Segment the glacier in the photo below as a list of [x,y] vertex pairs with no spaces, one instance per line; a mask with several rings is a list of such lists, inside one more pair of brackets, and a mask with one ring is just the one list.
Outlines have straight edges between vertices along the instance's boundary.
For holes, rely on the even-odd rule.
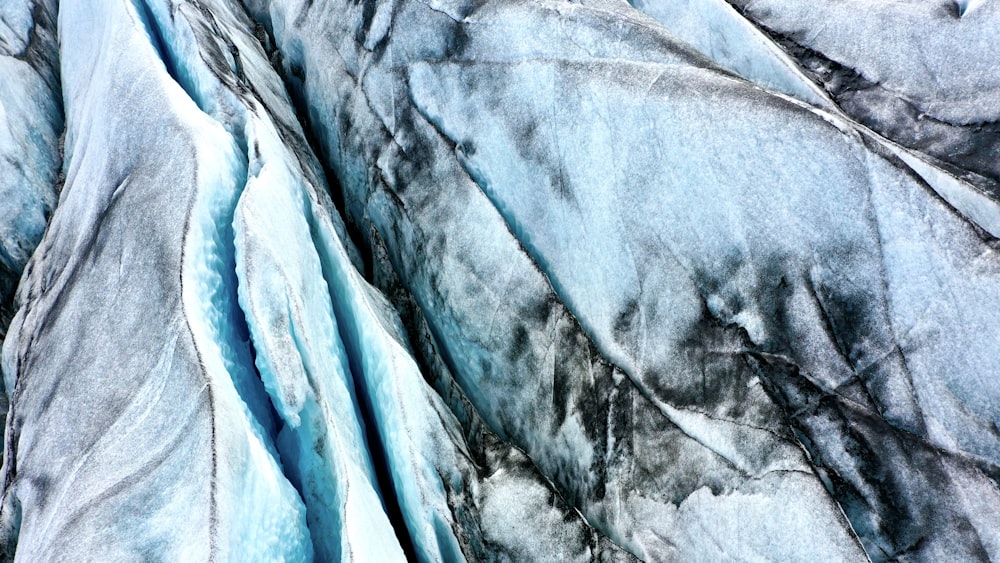
[[1000,203],[996,157],[995,2],[788,3],[763,0],[7,0],[0,7],[0,325],[5,423],[0,512],[0,558],[17,561],[441,561],[994,560],[1000,558],[1000,325]]
[[46,224],[54,208],[60,183],[60,133],[63,129],[63,113],[60,92],[55,31],[55,3],[47,0],[36,2],[5,2],[0,8],[0,73],[4,77],[0,86],[0,188],[0,255],[0,340],[4,334],[13,314],[12,302],[15,288],[28,259],[40,241]]
[[887,137],[943,162],[996,199],[1000,172],[997,163],[997,96],[1000,74],[990,60],[997,51],[995,32],[1000,12],[995,2],[924,2],[913,0],[874,3],[821,1],[804,3],[735,0],[731,3],[784,46],[849,115]]

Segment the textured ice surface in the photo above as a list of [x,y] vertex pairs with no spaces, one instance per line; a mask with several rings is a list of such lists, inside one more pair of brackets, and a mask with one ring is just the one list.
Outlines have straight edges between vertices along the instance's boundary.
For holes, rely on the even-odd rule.
[[16,534],[18,559],[124,560],[136,558],[199,559],[214,553],[224,559],[300,559],[311,554],[302,501],[280,470],[267,437],[236,389],[249,352],[239,338],[225,268],[233,252],[224,239],[226,203],[247,168],[233,139],[221,125],[203,113],[171,75],[150,38],[156,33],[147,11],[128,2],[111,0],[99,3],[63,1],[60,6],[61,63],[67,114],[67,179],[53,223],[20,288],[20,308],[4,346],[4,371],[14,398],[7,433],[3,517],[8,533]]
[[672,33],[719,65],[763,86],[788,94],[820,107],[829,108],[831,103],[817,85],[806,78],[793,60],[750,22],[745,19],[725,0],[635,0],[632,5],[655,19]]
[[[971,556],[990,552],[973,523],[990,517],[965,504],[932,502],[969,472],[980,495],[996,498],[997,439],[991,427],[1000,397],[981,375],[996,371],[995,331],[975,326],[997,298],[995,252],[901,163],[841,119],[823,115],[720,73],[666,33],[617,4],[412,2],[361,4],[281,2],[270,4],[270,19],[288,74],[296,78],[354,221],[376,231],[401,279],[420,304],[457,380],[490,427],[522,448],[599,530],[644,558],[684,557],[712,550],[793,558],[836,554],[856,558],[855,530],[870,556],[884,559],[911,550],[928,555],[946,545]],[[889,447],[940,453],[939,472],[921,460],[874,453]],[[555,13],[575,41],[559,41],[547,25]],[[703,525],[732,510],[735,528]],[[934,527],[914,521],[914,515],[930,513]],[[841,433],[819,430],[840,419]],[[901,201],[917,206],[900,217]]]
[[[867,16],[851,21],[841,5],[667,1],[275,0],[62,0],[55,43],[54,5],[21,0],[0,5],[1,157],[0,196],[0,248],[9,287],[27,261],[1,363],[11,405],[6,432],[0,516],[4,556],[21,560],[431,561],[786,560],[986,560],[1000,558],[1000,401],[998,340],[1000,208],[989,190],[990,98],[992,70],[966,60],[970,36],[989,54],[990,3],[879,4],[887,37],[876,37]],[[941,145],[911,138],[930,131],[897,109],[899,99],[942,121]],[[937,50],[916,66],[896,51],[918,40],[901,22],[927,33]],[[66,116],[65,183],[51,224],[29,261],[57,192],[63,110]]]
[[[429,383],[421,373],[395,311],[354,269],[361,262],[326,194],[322,172],[310,152],[283,89],[243,12],[227,3],[181,4],[108,1],[91,7],[63,2],[63,44],[74,51],[63,59],[68,114],[67,185],[54,223],[22,286],[21,308],[5,350],[5,370],[18,405],[11,414],[4,512],[8,551],[20,558],[140,558],[254,560],[400,560],[407,554],[428,561],[515,557],[626,558],[626,554],[597,535],[522,454],[484,428],[443,370]],[[97,339],[72,383],[63,383],[57,366],[66,364],[81,338]],[[69,407],[85,388],[94,386],[83,434],[66,419]],[[74,437],[81,452],[60,465],[46,462]],[[102,280],[117,274],[123,284],[118,293],[101,292]],[[108,521],[123,506],[141,506],[129,520]],[[112,59],[97,49],[105,42],[124,46]],[[529,532],[544,527],[544,542],[534,540]],[[62,303],[71,296],[87,310]]]
[[61,158],[58,142],[63,120],[59,85],[55,30],[55,3],[49,0],[11,0],[0,6],[0,129],[0,254],[0,341],[13,313],[10,305],[19,276],[32,252],[40,240],[47,221],[55,205],[58,176]]
[[[120,2],[107,17],[66,1],[61,6],[62,61],[68,124],[68,176],[59,211],[19,290],[21,306],[4,346],[4,371],[13,404],[7,425],[3,518],[6,531],[17,539],[18,554],[27,559],[72,559],[79,545],[93,545],[93,558],[121,559],[142,551],[183,558],[209,543],[212,518],[212,401],[182,310],[180,284],[182,231],[195,181],[194,139],[181,136],[193,113],[174,92],[165,71],[144,72],[158,61],[135,19]],[[102,42],[113,40],[122,47],[111,60],[98,58]],[[174,142],[161,144],[164,128],[176,130]],[[166,182],[187,188],[172,194],[159,189]],[[162,148],[155,153],[136,149],[155,143]],[[52,335],[45,345],[34,343],[42,333]],[[149,238],[125,235],[151,232]]]
[[1000,70],[993,62],[1000,51],[995,32],[1000,22],[1000,5],[995,2],[968,2],[948,0],[883,2],[841,1],[796,2],[735,0],[733,4],[773,34],[830,93],[845,111],[874,129],[908,147],[919,149],[968,173],[996,198],[1000,169],[997,121],[1000,117]]
[[[994,184],[989,180],[969,171],[946,164],[937,159],[955,157],[954,153],[943,154],[941,150],[914,142],[908,137],[913,131],[906,130],[900,135],[872,123],[864,113],[872,108],[867,104],[859,115],[856,106],[844,102],[844,107],[853,117],[844,114],[836,103],[846,101],[835,78],[842,79],[843,69],[830,68],[820,57],[791,43],[789,39],[776,36],[781,46],[743,17],[727,3],[711,1],[697,3],[660,0],[641,0],[633,5],[656,19],[660,24],[707,56],[715,63],[761,86],[806,102],[820,110],[825,119],[843,129],[854,128],[870,142],[881,145],[901,159],[942,197],[958,211],[995,237],[1000,235],[1000,204]],[[869,124],[891,138],[882,137],[865,126]],[[789,48],[799,59],[794,58],[781,47]],[[912,148],[901,147],[896,141],[901,142]],[[828,91],[821,90],[821,83]]]

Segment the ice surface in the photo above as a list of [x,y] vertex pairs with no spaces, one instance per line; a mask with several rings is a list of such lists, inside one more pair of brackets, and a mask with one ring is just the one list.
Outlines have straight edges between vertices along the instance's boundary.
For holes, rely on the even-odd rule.
[[[93,558],[122,559],[140,549],[182,559],[208,546],[212,519],[212,403],[180,305],[181,231],[188,205],[178,205],[186,193],[170,194],[159,189],[162,184],[181,185],[190,191],[196,184],[191,140],[161,145],[164,127],[182,131],[188,113],[165,73],[145,73],[157,61],[140,30],[129,25],[124,5],[107,3],[107,19],[82,5],[64,1],[61,7],[62,66],[69,130],[67,134],[68,170],[59,210],[19,289],[22,306],[4,345],[4,370],[14,402],[7,425],[3,518],[8,541],[16,539],[19,559],[72,559],[79,545],[93,545]],[[102,41],[113,40],[123,47],[113,58],[97,58]],[[124,236],[128,232],[153,233],[148,239]],[[154,143],[162,149],[155,152],[137,149]],[[47,344],[38,343],[40,333],[53,335]]]
[[[996,369],[992,329],[956,330],[964,322],[932,309],[933,325],[956,327],[933,340],[919,338],[908,308],[940,294],[970,305],[994,300],[993,287],[962,267],[931,282],[912,261],[886,262],[899,243],[942,273],[962,262],[956,249],[977,248],[976,275],[992,276],[996,257],[964,219],[947,210],[940,218],[916,210],[908,216],[930,230],[954,222],[948,236],[913,238],[877,195],[893,188],[900,199],[938,206],[941,201],[871,135],[834,112],[824,114],[726,75],[626,9],[605,2],[465,5],[461,3],[377,2],[371,13],[393,13],[392,35],[350,5],[273,3],[268,14],[288,74],[296,76],[328,160],[340,179],[352,219],[373,231],[368,244],[384,244],[394,269],[422,309],[460,386],[491,428],[520,446],[597,528],[641,557],[657,558],[706,553],[710,544],[730,553],[762,553],[769,557],[858,556],[853,529],[832,500],[865,499],[846,511],[852,522],[892,520],[907,511],[936,513],[935,541],[974,548],[979,539],[954,532],[980,516],[963,506],[927,504],[947,489],[946,481],[907,479],[923,462],[865,457],[912,488],[904,509],[894,508],[885,489],[857,487],[858,494],[826,487],[830,474],[858,462],[849,449],[805,437],[830,414],[813,408],[786,374],[795,373],[822,394],[845,398],[842,411],[879,420],[882,428],[851,422],[863,436],[889,428],[923,447],[940,448],[972,474],[997,465],[990,410],[998,402],[994,388],[973,399],[963,386]],[[909,547],[888,525],[857,528],[871,557],[890,557]],[[792,510],[788,521],[769,528],[762,518],[733,516],[744,535],[698,523],[717,515]],[[955,376],[941,378],[943,367],[909,360],[924,357],[953,362],[959,341],[976,351]],[[546,13],[558,13],[577,41],[546,32]],[[666,473],[661,451],[684,452],[670,459],[689,472]],[[948,183],[927,164],[928,179]],[[343,18],[322,18],[333,5]],[[982,495],[996,492],[984,476]],[[602,26],[587,18],[599,10]]]
[[[605,395],[620,385],[625,385],[626,401],[637,400],[639,405],[654,420],[665,415],[656,406],[632,395],[629,385],[620,374],[616,379],[604,361],[585,345],[586,338],[566,311],[546,294],[545,281],[509,233],[505,224],[478,187],[470,182],[448,146],[458,146],[458,152],[488,150],[477,146],[476,139],[451,139],[449,144],[434,141],[438,134],[426,121],[424,126],[403,127],[395,137],[405,155],[408,147],[423,143],[430,147],[437,169],[415,174],[417,181],[408,181],[403,206],[418,205],[422,212],[415,214],[413,220],[425,226],[411,226],[412,231],[389,245],[407,277],[409,268],[424,268],[428,266],[411,266],[410,257],[421,250],[395,251],[390,246],[410,240],[441,258],[442,270],[437,284],[429,287],[420,278],[407,280],[417,299],[441,299],[448,307],[426,305],[432,330],[441,338],[462,385],[487,422],[503,436],[509,436],[522,445],[534,460],[581,505],[592,523],[600,523],[602,530],[640,554],[653,557],[667,553],[668,545],[656,540],[657,532],[673,539],[678,533],[671,528],[690,524],[695,518],[679,523],[670,504],[650,502],[659,511],[643,512],[646,522],[667,520],[646,539],[643,528],[635,525],[642,496],[651,494],[635,482],[609,479],[599,483],[590,478],[594,470],[610,473],[617,470],[617,460],[609,464],[605,456],[615,457],[604,443],[593,443],[596,424],[608,424],[606,433],[616,432],[608,416],[616,417],[607,404],[581,405],[575,402]],[[492,55],[499,63],[483,63],[483,74],[464,83],[465,87],[507,79],[523,91],[541,95],[542,100],[551,100],[551,91],[576,91],[580,84],[568,81],[560,83],[544,68],[529,59],[505,65],[506,52],[501,50]],[[736,470],[762,474],[772,469],[805,469],[792,448],[774,456],[774,462],[739,460],[731,443],[710,443],[707,448],[709,463],[719,463],[718,471],[725,475],[735,463]],[[731,424],[724,433],[714,428],[720,424],[707,418],[671,412],[679,432],[660,439],[699,447],[698,440],[727,439],[734,437]],[[375,190],[369,212],[383,237],[401,231],[406,224],[380,190]],[[813,510],[820,520],[798,525],[831,529],[831,542],[822,548],[851,551],[849,535],[837,536],[837,515]],[[614,516],[588,498],[598,486],[608,489],[607,498],[616,498],[624,514]],[[391,149],[380,158],[373,157],[385,172],[382,178],[390,183],[397,167],[408,163]],[[426,81],[419,76],[423,66],[415,63],[409,77],[409,97],[419,105]],[[656,447],[650,444],[648,449],[636,448],[620,454],[629,463],[654,463]],[[816,506],[823,506],[825,494],[815,479],[812,485],[793,485],[802,497],[815,497]],[[411,200],[423,182],[450,190],[438,198]],[[496,38],[484,24],[481,33],[468,36],[469,45],[495,45]],[[531,306],[540,310],[533,317],[541,316],[541,327],[519,319],[519,310],[527,312]],[[814,539],[807,544],[795,544],[794,527],[789,526],[784,537],[790,545],[820,549]],[[551,373],[536,384],[517,375],[532,373],[536,368]],[[422,237],[435,236],[424,221],[432,222],[448,245],[434,241],[420,242]],[[519,162],[508,155],[502,159],[523,185],[525,176],[509,165]],[[517,11],[494,7],[490,17],[503,22],[503,16]],[[334,149],[333,154],[366,154],[366,146],[346,150]],[[591,223],[595,231],[613,235],[616,231],[600,223]],[[332,68],[329,64],[292,61],[308,68]],[[563,414],[543,405],[564,402]],[[326,138],[354,137],[350,131],[341,131]],[[514,78],[501,74],[509,67],[521,72]],[[495,355],[487,351],[512,347],[513,356],[506,352]],[[497,274],[458,274],[465,269]],[[592,375],[581,379],[575,370],[581,368]],[[392,89],[372,83],[377,92],[386,92]],[[495,311],[483,319],[473,311]],[[324,124],[334,121],[319,114],[317,120]],[[617,276],[604,275],[601,279],[614,283]],[[470,46],[468,60],[474,60],[475,48]],[[495,105],[508,112],[514,104]],[[528,189],[522,193],[539,195],[538,189]],[[520,140],[516,145],[525,150],[532,150]],[[521,238],[530,249],[531,238],[526,236]],[[550,385],[544,385],[548,376],[556,378]],[[622,280],[620,286],[629,286],[633,280]],[[544,327],[547,323],[555,329],[555,335]],[[283,32],[276,30],[280,47]],[[395,122],[401,123],[404,117],[397,113]],[[588,74],[594,74],[594,65],[588,65]],[[568,135],[564,138],[588,138],[580,135]],[[490,373],[507,374],[502,380]],[[468,291],[460,288],[470,283],[474,284]],[[649,81],[635,80],[647,84],[654,82],[655,74]],[[756,439],[768,444],[774,438]],[[737,433],[744,438],[754,435],[750,433]],[[405,31],[397,31],[396,37],[405,36]],[[519,234],[518,225],[513,225],[514,234]],[[469,339],[484,339],[478,345]],[[418,136],[416,140],[405,140],[410,135]],[[716,541],[731,541],[726,538],[712,538]],[[449,91],[428,86],[432,91]],[[375,67],[366,76],[379,72]],[[410,119],[420,116],[410,111]],[[355,202],[366,198],[355,195]],[[566,107],[581,108],[578,103]]]
[[964,16],[979,7],[983,2],[983,0],[955,0],[955,3],[959,10],[959,15]]
[[1000,70],[991,62],[998,52],[995,30],[1000,20],[1000,8],[996,2],[956,2],[952,0],[881,2],[873,4],[859,1],[782,2],[769,0],[761,2],[740,0],[732,3],[775,36],[832,95],[845,111],[882,134],[910,148],[917,149],[957,167],[978,181],[996,200],[1000,175],[997,121],[1000,116]]
[[[644,0],[634,5],[723,67],[765,87],[784,93],[823,109],[840,127],[855,127],[874,142],[883,144],[907,163],[944,198],[962,213],[992,234],[997,235],[995,211],[998,192],[995,180],[979,175],[993,176],[996,148],[990,148],[996,133],[990,124],[963,125],[935,119],[929,114],[915,113],[914,97],[908,93],[903,101],[891,97],[901,95],[885,88],[865,70],[865,64],[879,64],[878,53],[899,51],[901,39],[893,36],[889,45],[866,52],[853,51],[850,56],[830,61],[823,57],[837,55],[836,48],[818,53],[807,50],[827,45],[795,38],[817,25],[826,25],[826,20],[819,17],[814,25],[807,20],[795,21],[795,32],[783,27],[769,37],[725,2],[667,2],[656,0]],[[947,77],[943,83],[944,95],[951,96],[967,87],[967,75]],[[835,41],[855,36],[860,41],[879,41],[877,37],[858,37],[856,27],[844,26],[835,32]],[[889,138],[926,154],[917,154],[868,131],[865,125],[871,126]],[[767,27],[782,19],[762,10],[761,20]],[[940,15],[922,14],[928,18],[922,26],[941,26]],[[960,28],[963,35],[975,34],[980,21]],[[936,72],[920,82],[920,88],[939,79]],[[948,59],[927,64],[966,64]],[[753,15],[757,7],[736,3]],[[940,100],[941,90],[923,96]],[[957,170],[938,159],[966,168]],[[979,69],[966,72],[981,79]],[[953,51],[944,57],[965,56]],[[834,100],[850,115],[842,114]],[[931,73],[930,66],[918,71]],[[826,88],[823,92],[813,79]],[[789,55],[778,43],[799,59]]]
[[0,341],[13,313],[11,302],[18,279],[30,255],[40,240],[46,224],[55,204],[61,157],[58,142],[62,127],[62,108],[58,80],[54,22],[55,16],[54,3],[49,1],[12,0],[0,6],[0,91],[0,199],[3,203],[0,207]]
[[[531,521],[488,518],[477,508],[490,501],[528,514],[544,510],[550,540],[559,543],[566,557],[622,557],[620,550],[599,540],[580,517],[558,499],[527,459],[499,443],[485,452],[481,441],[495,439],[472,425],[474,417],[464,419],[467,430],[461,428],[454,412],[428,385],[409,349],[407,334],[389,303],[372,289],[355,270],[330,203],[312,182],[303,182],[292,166],[267,158],[279,152],[276,133],[265,127],[255,129],[247,145],[256,147],[249,167],[254,171],[239,205],[237,223],[238,271],[244,303],[263,378],[288,425],[279,438],[279,450],[296,432],[298,413],[308,417],[311,406],[295,397],[312,395],[327,408],[310,416],[331,428],[327,436],[340,435],[339,445],[322,464],[310,459],[310,441],[289,449],[306,454],[289,468],[298,471],[308,506],[328,511],[327,505],[309,497],[309,483],[341,483],[341,491],[348,492],[342,517],[313,532],[319,558],[338,559],[342,554],[324,552],[321,538],[343,534],[343,556],[385,561],[403,556],[383,513],[378,520],[380,504],[371,470],[373,462],[387,468],[387,479],[377,485],[390,512],[397,507],[404,528],[395,530],[418,560],[491,559],[538,551]],[[535,496],[519,498],[478,485],[487,481],[500,488],[512,482]],[[365,444],[359,432],[349,433],[350,413],[363,420],[371,436]],[[281,371],[299,370],[305,377],[270,378]],[[320,473],[324,463],[338,471]],[[339,397],[329,385],[344,387]],[[302,248],[303,254],[288,253],[288,248]]]
[[[657,0],[635,2],[636,7],[653,17],[663,26],[689,43],[721,66],[757,84],[816,106],[823,118],[843,129],[856,129],[871,142],[882,145],[901,159],[926,181],[934,190],[966,217],[994,236],[1000,234],[996,187],[988,180],[946,165],[933,156],[953,161],[954,153],[944,153],[941,147],[927,146],[872,123],[871,116],[866,114],[871,108],[866,106],[860,114],[842,95],[838,85],[829,81],[825,83],[830,92],[822,91],[810,76],[811,72],[834,72],[819,61],[813,61],[814,56],[799,49],[792,51],[804,58],[797,61],[728,4],[721,2],[705,2],[694,5],[689,2],[665,2]],[[867,129],[866,124],[875,126],[883,133],[900,142],[926,150],[930,155],[907,149]],[[844,108],[861,122],[856,122],[836,105],[833,98],[845,104]],[[820,64],[819,68],[800,68],[800,64]],[[942,123],[936,127],[949,127]]]
[[[215,554],[224,559],[303,557],[311,552],[302,502],[281,471],[261,427],[256,424],[233,383],[250,352],[240,345],[232,318],[232,290],[223,270],[232,253],[224,238],[225,203],[246,167],[230,134],[201,111],[170,76],[150,42],[148,19],[130,3],[111,0],[99,4],[63,2],[60,7],[63,76],[67,111],[67,182],[52,226],[20,289],[23,303],[4,348],[5,371],[15,402],[8,431],[4,517],[9,532],[17,535],[17,559],[77,559],[84,545],[89,559],[120,560],[136,556],[188,560]],[[102,47],[109,42],[122,47],[109,57]],[[72,363],[73,377],[61,376]]]
[[820,88],[804,76],[797,64],[772,41],[724,0],[637,0],[631,3],[637,8],[656,20],[681,39],[707,56],[713,61],[749,80],[823,108],[831,108],[832,104]]
[[[34,13],[36,3],[28,0],[6,2],[0,8],[0,38],[2,38],[4,56],[22,55],[27,48],[32,30],[35,26]],[[53,7],[51,3],[40,2],[36,4],[43,10],[50,11]]]
[[827,57],[856,71],[868,80],[904,95],[921,111],[953,123],[963,124],[996,119],[996,104],[984,102],[996,100],[1000,92],[997,88],[1000,73],[989,63],[987,54],[997,50],[992,33],[1000,13],[995,4],[988,2],[964,19],[956,17],[955,2],[943,0],[928,2],[914,0],[870,5],[857,1],[839,2],[826,0],[812,3],[735,2],[772,30],[793,37],[802,37],[803,46],[815,49]]
[[[187,4],[108,1],[93,7],[64,3],[64,45],[75,50],[62,61],[67,84],[67,185],[53,227],[22,287],[22,308],[5,349],[5,369],[16,397],[4,511],[8,549],[20,558],[81,556],[118,559],[128,554],[186,560],[213,557],[228,560],[400,560],[407,554],[423,560],[512,557],[557,544],[567,558],[626,557],[620,549],[599,537],[552,489],[527,458],[485,429],[454,387],[447,402],[425,381],[394,308],[354,270],[360,260],[330,202],[319,166],[311,154],[279,80],[240,9],[223,2],[206,2],[197,11]],[[84,450],[86,465],[54,466],[45,460],[69,441],[66,405],[91,385],[90,401],[105,401],[85,427],[97,444]],[[88,348],[88,368],[58,386],[58,367],[78,346],[69,331],[80,320],[99,344]],[[109,521],[117,509],[100,487],[111,487],[120,503],[160,502],[150,489],[175,501],[130,519]],[[479,512],[482,505],[513,508],[545,519],[517,521]],[[124,276],[129,299],[99,291],[108,270]],[[150,473],[127,456],[140,443],[164,469]],[[99,53],[99,45],[110,42],[127,48],[112,58]],[[543,521],[549,544],[536,542],[528,532]],[[87,310],[58,305],[69,294]],[[170,319],[138,330],[141,318]],[[61,431],[38,433],[35,419]],[[136,383],[119,388],[114,378],[128,376]],[[48,488],[59,492],[60,503],[46,501]],[[108,245],[135,245],[116,253],[103,250]],[[48,345],[39,330],[64,339]],[[56,530],[47,522],[72,517]],[[84,483],[74,477],[82,471],[94,476]],[[112,354],[114,343],[132,354]],[[61,324],[51,318],[62,313],[71,317]],[[147,150],[162,143],[172,152]],[[137,199],[149,215],[134,212]],[[171,406],[170,416],[151,409]],[[531,494],[518,499],[511,487]]]
[[[19,560],[434,561],[819,560],[1000,559],[996,506],[1000,499],[1000,401],[998,339],[1000,211],[989,178],[991,71],[973,61],[946,70],[970,37],[987,54],[992,5],[901,2],[877,6],[887,37],[835,5],[666,1],[276,0],[62,0],[57,45],[50,3],[10,2],[0,12],[0,182],[0,257],[9,288],[27,261],[1,363],[12,404],[6,429],[0,523],[5,557]],[[917,41],[904,24],[931,34],[930,45],[955,48],[902,63],[894,47]],[[932,117],[942,142],[908,138],[913,116],[896,111],[902,102]],[[65,109],[65,186],[43,237],[60,178],[62,113]]]

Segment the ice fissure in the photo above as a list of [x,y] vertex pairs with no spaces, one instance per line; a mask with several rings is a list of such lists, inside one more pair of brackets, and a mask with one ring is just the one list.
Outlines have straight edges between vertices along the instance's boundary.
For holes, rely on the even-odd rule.
[[996,71],[983,62],[997,45],[995,3],[903,0],[859,11],[860,1],[802,3],[730,0],[11,0],[0,5],[0,329],[6,412],[0,527],[3,560],[363,561],[990,560],[1000,557],[1000,399],[998,342],[1000,198],[996,198]]

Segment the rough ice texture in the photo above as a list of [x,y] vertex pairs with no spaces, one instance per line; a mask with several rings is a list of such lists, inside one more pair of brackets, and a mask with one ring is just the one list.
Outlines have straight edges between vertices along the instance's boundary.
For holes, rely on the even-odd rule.
[[818,87],[805,77],[793,59],[751,23],[744,18],[725,0],[634,0],[632,5],[653,18],[679,38],[721,66],[751,81],[823,108],[830,108],[832,104]]
[[[870,142],[880,145],[901,159],[956,210],[993,236],[1000,236],[1000,202],[994,182],[973,172],[942,161],[956,155],[928,145],[907,141],[913,130],[906,130],[899,134],[890,129],[879,128],[850,104],[836,105],[845,100],[832,78],[844,71],[779,35],[780,46],[724,0],[697,2],[665,0],[637,0],[634,5],[681,39],[722,67],[772,91],[793,97],[816,107],[823,118],[843,129],[855,129]],[[870,130],[866,125],[876,127],[886,138]],[[872,107],[866,104],[861,110],[868,111]],[[853,119],[842,111],[851,112]],[[994,135],[988,131],[985,138]]]
[[[445,560],[541,557],[626,559],[628,554],[597,535],[525,457],[485,428],[444,371],[426,381],[411,351],[407,333],[393,308],[354,270],[362,261],[333,210],[321,169],[310,151],[283,88],[243,11],[224,2],[180,3],[108,0],[97,4],[63,2],[61,10],[66,87],[68,180],[52,227],[30,266],[3,359],[14,401],[6,455],[3,517],[7,554],[22,559],[319,560]],[[61,377],[73,354],[83,354],[70,382]],[[70,416],[85,395],[85,417]],[[112,55],[99,49],[108,43],[123,47]],[[531,538],[544,529],[544,542]]]
[[[774,557],[858,557],[862,547],[874,559],[953,552],[978,557],[994,551],[992,516],[955,499],[954,488],[972,486],[983,497],[996,498],[998,388],[983,377],[999,367],[988,311],[996,300],[997,255],[990,245],[885,148],[827,115],[762,91],[720,71],[665,31],[617,3],[274,2],[265,15],[331,167],[338,175],[349,215],[374,245],[384,244],[393,268],[420,307],[452,373],[488,426],[523,449],[598,530],[641,557],[664,558],[729,553]],[[926,451],[927,460],[900,454]]]
[[[0,5],[0,101],[10,126],[0,130],[0,153],[19,171],[0,214],[0,291],[27,265],[1,363],[11,405],[6,431],[0,516],[4,556],[21,560],[431,561],[1000,559],[1000,399],[998,343],[1000,209],[977,162],[909,138],[868,115],[887,115],[904,132],[912,129],[885,96],[905,98],[943,119],[995,120],[968,87],[990,94],[992,70],[953,58],[968,46],[934,38],[954,54],[926,56],[926,68],[902,66],[891,49],[914,38],[896,28],[904,21],[932,32],[961,15],[959,34],[980,34],[996,9],[985,3],[880,4],[891,38],[877,38],[830,1],[809,4],[639,1],[563,0],[62,0],[55,43],[54,6],[20,1]],[[64,110],[66,180],[51,224],[29,262],[56,194]],[[877,76],[878,88],[835,78]],[[825,18],[842,23],[840,29],[812,29]],[[946,137],[971,143],[954,127]],[[981,34],[982,53],[997,43]]]
[[996,30],[1000,24],[1000,5],[996,2],[969,2],[949,0],[878,2],[828,0],[801,2],[735,0],[731,3],[775,37],[850,116],[908,147],[918,149],[957,168],[995,197],[1000,199],[1000,127],[1000,68],[994,62],[1000,53]]
[[11,0],[0,6],[0,130],[0,256],[0,342],[13,314],[12,299],[21,272],[40,239],[56,201],[61,159],[59,141],[63,120],[60,94],[55,26],[55,2],[48,0]]

